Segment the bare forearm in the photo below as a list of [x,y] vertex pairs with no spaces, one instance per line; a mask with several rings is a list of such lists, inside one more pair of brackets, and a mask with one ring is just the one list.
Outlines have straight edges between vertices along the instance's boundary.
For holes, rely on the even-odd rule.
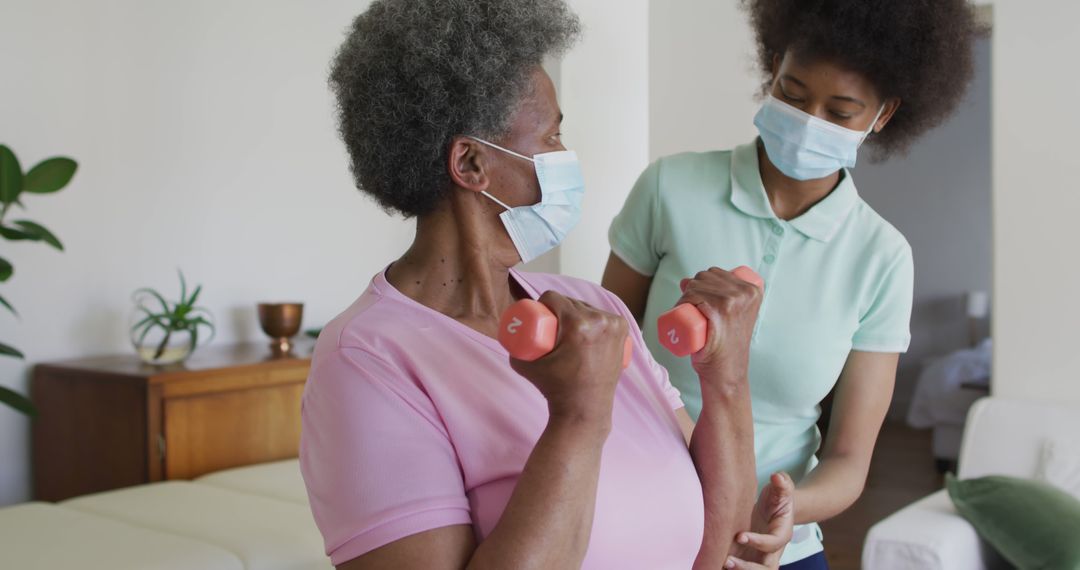
[[[754,455],[753,428],[749,389],[745,379],[726,378],[720,381],[702,379],[703,409],[690,441],[690,449],[702,486],[705,508],[705,529],[702,545],[695,564],[696,569],[721,569],[727,558],[729,548],[737,532],[748,529],[757,489]],[[722,384],[724,389],[712,388]]]
[[795,495],[795,524],[805,524],[827,520],[838,515],[847,509],[858,499],[864,488],[868,470],[865,462],[849,457],[826,457],[798,484]]
[[477,549],[468,567],[472,569],[503,568],[578,568],[582,564],[589,542],[594,513],[602,448],[610,428],[610,420],[570,420],[552,419],[538,441],[526,464],[504,513],[493,531]]

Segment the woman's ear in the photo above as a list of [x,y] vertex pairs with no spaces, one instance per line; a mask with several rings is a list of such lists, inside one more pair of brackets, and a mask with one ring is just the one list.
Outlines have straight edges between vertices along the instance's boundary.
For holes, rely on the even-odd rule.
[[770,83],[773,84],[776,80],[783,62],[783,55],[778,53],[773,55],[772,62],[772,77]]
[[457,186],[473,192],[479,192],[486,191],[490,184],[487,168],[489,155],[483,145],[468,137],[460,136],[454,138],[451,144],[448,159],[448,171],[453,182]]
[[877,133],[881,132],[893,117],[901,105],[901,98],[894,97],[886,100],[884,104],[884,109],[873,128],[873,132]]

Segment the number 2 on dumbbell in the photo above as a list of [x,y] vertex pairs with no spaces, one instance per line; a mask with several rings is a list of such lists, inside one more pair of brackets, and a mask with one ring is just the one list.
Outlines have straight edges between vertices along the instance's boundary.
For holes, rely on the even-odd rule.
[[[681,357],[693,354],[701,350],[706,345],[708,330],[708,320],[694,305],[683,303],[659,317],[657,322],[659,339],[662,345],[675,355]],[[764,283],[761,277],[749,267],[741,266],[731,272],[737,277],[760,288],[764,289]]]
[[[500,320],[498,340],[515,359],[527,361],[534,361],[550,353],[555,348],[558,326],[557,318],[546,306],[536,300],[524,299],[515,303],[505,311]],[[633,342],[628,335],[624,345],[623,368],[628,367],[632,357]]]

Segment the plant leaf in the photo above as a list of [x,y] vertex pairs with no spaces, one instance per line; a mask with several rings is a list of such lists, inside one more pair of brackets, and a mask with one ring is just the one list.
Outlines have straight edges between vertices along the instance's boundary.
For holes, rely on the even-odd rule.
[[205,326],[210,330],[210,335],[206,342],[207,344],[214,339],[216,335],[216,328],[212,320],[212,314],[206,309],[202,307],[195,307],[193,310],[193,314],[202,313],[206,315],[209,319],[200,315],[198,315],[190,319],[190,322],[196,326]]
[[64,157],[55,157],[43,161],[35,166],[26,174],[23,189],[27,192],[39,194],[52,193],[64,188],[71,180],[77,169],[77,164],[74,160]]
[[190,332],[190,346],[189,353],[194,351],[198,345],[198,327],[194,327]]
[[144,339],[146,335],[154,326],[165,327],[166,325],[163,321],[163,317],[152,313],[144,307],[139,306],[138,309],[148,315],[132,326],[131,330],[132,334],[139,334],[138,331],[142,328],[146,328],[140,336],[140,339]]
[[23,230],[5,226],[0,226],[0,236],[11,241],[21,241],[25,240],[30,241],[40,241],[41,238]]
[[16,156],[6,145],[0,145],[0,203],[9,204],[16,202],[23,188],[23,176],[20,165]]
[[162,306],[163,316],[170,314],[171,311],[167,302],[161,294],[150,288],[139,288],[133,294],[133,296],[137,296],[141,293],[149,295],[155,298]]
[[17,317],[19,316],[17,312],[11,304],[2,296],[0,296],[0,304],[8,309],[11,313]]
[[5,387],[0,386],[0,403],[4,404],[30,417],[35,417],[39,414],[30,400],[24,396]]
[[180,277],[181,288],[180,303],[182,304],[186,303],[186,296],[187,287],[185,278],[182,270],[178,269],[179,279]]
[[9,280],[13,274],[14,269],[11,263],[6,260],[7,259],[0,258],[0,282],[5,282]]
[[0,343],[0,355],[12,357],[20,359],[24,359],[24,355],[18,350],[4,343]]
[[189,308],[193,307],[202,289],[202,285],[198,285],[192,294],[191,298],[185,301],[185,303]]
[[47,243],[60,251],[64,250],[63,245],[54,234],[44,227],[34,222],[27,220],[17,220],[12,223],[19,227],[22,231],[35,237],[39,240]]

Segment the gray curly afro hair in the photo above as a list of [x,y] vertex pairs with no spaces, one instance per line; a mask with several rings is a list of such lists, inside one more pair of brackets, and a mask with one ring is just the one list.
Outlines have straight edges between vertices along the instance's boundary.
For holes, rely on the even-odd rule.
[[354,21],[350,33],[334,59],[329,82],[337,98],[340,132],[351,158],[351,166],[358,188],[375,198],[384,209],[409,217],[422,216],[435,210],[453,187],[447,169],[449,146],[454,136],[469,135],[496,139],[508,132],[511,116],[528,93],[531,73],[547,55],[559,56],[580,36],[580,22],[562,0],[377,0]]

